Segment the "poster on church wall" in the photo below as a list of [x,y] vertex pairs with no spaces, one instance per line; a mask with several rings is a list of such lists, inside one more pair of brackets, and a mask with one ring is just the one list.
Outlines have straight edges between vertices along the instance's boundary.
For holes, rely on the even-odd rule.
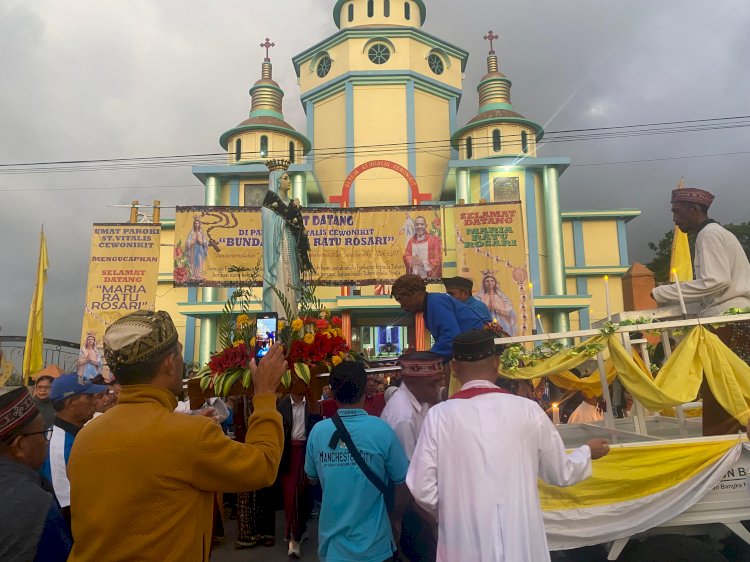
[[[220,286],[235,287],[239,285],[262,285],[262,246],[261,213],[259,208],[217,207],[178,207],[175,220],[174,277],[174,286]],[[245,271],[236,271],[241,267]]]
[[103,371],[102,339],[106,328],[117,319],[136,310],[154,310],[158,280],[161,226],[157,224],[93,224],[90,259],[78,370],[79,376],[92,380],[98,373],[109,379],[106,367]]
[[322,286],[347,284],[370,285],[393,282],[397,278],[406,273],[416,274],[427,280],[440,280],[442,276],[444,251],[442,210],[436,206],[421,206],[417,207],[383,207],[352,209],[311,209],[305,212],[304,218],[311,245],[311,258]]
[[[316,271],[313,277],[319,285],[337,286],[354,284],[365,285],[389,283],[405,273],[417,274],[428,280],[440,280],[442,276],[444,252],[442,210],[436,206],[401,207],[350,209],[307,208],[302,211],[310,246],[310,258]],[[229,286],[262,284],[262,243],[261,210],[252,208],[206,207],[178,207],[175,224],[174,279],[175,286]],[[236,268],[246,269],[243,273],[237,273]]]
[[517,202],[460,206],[453,209],[455,215],[456,253],[458,275],[472,279],[474,286],[474,296],[488,306],[493,317],[510,336],[529,335],[533,326],[532,299],[529,283],[528,266],[526,256],[525,232],[521,204]]

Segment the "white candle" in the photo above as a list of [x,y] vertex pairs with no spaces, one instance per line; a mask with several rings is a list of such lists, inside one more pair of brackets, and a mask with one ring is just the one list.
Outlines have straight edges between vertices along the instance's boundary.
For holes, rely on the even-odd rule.
[[544,335],[545,333],[542,322],[540,314],[537,314],[536,317],[537,324],[538,334]]
[[680,281],[678,276],[677,269],[673,269],[672,271],[677,290],[680,306],[681,312],[686,318],[687,312],[685,303],[681,288]]
[[607,321],[611,321],[612,317],[611,312],[611,306],[609,286],[609,279],[608,275],[605,275],[604,278],[605,293],[606,307],[606,311]]
[[552,405],[553,423],[556,425],[560,425],[560,412],[558,403],[553,403]]

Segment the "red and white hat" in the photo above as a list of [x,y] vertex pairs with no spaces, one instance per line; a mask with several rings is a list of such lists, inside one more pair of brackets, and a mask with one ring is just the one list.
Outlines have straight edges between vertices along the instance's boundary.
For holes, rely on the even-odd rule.
[[20,428],[26,425],[34,419],[40,413],[30,394],[25,387],[21,387],[0,396],[0,440],[4,439]]
[[401,377],[432,377],[438,375],[443,375],[443,360],[440,355],[430,352],[413,352],[401,356],[397,362],[401,368]]
[[696,188],[680,188],[672,191],[671,203],[677,203],[679,202],[697,204],[702,205],[709,209],[716,196],[705,190]]

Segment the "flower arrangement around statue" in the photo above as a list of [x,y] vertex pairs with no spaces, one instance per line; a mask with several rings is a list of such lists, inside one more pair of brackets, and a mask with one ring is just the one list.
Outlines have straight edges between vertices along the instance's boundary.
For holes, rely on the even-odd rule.
[[[282,379],[283,390],[288,390],[293,380],[298,378],[309,388],[314,374],[324,372],[345,360],[358,360],[358,355],[352,351],[343,335],[341,318],[330,314],[315,296],[315,285],[307,283],[300,291],[300,312],[295,315],[283,294],[274,288],[285,311],[286,317],[294,320],[279,321],[277,340],[284,347],[288,368]],[[250,364],[254,357],[256,325],[255,315],[250,310],[254,302],[258,302],[250,289],[241,288],[234,291],[226,303],[218,324],[218,342],[220,347],[196,376],[204,396],[252,395],[252,381]]]

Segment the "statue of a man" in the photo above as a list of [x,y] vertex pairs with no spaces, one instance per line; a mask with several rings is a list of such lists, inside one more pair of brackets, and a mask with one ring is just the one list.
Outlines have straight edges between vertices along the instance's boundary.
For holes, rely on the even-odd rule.
[[302,276],[306,273],[314,270],[309,258],[309,245],[300,208],[290,197],[291,181],[287,171],[288,161],[272,160],[266,163],[270,170],[269,189],[263,202],[262,215],[263,261],[263,310],[278,312],[280,318],[287,318],[287,313],[272,287],[277,289],[289,303],[292,314],[296,315]]

